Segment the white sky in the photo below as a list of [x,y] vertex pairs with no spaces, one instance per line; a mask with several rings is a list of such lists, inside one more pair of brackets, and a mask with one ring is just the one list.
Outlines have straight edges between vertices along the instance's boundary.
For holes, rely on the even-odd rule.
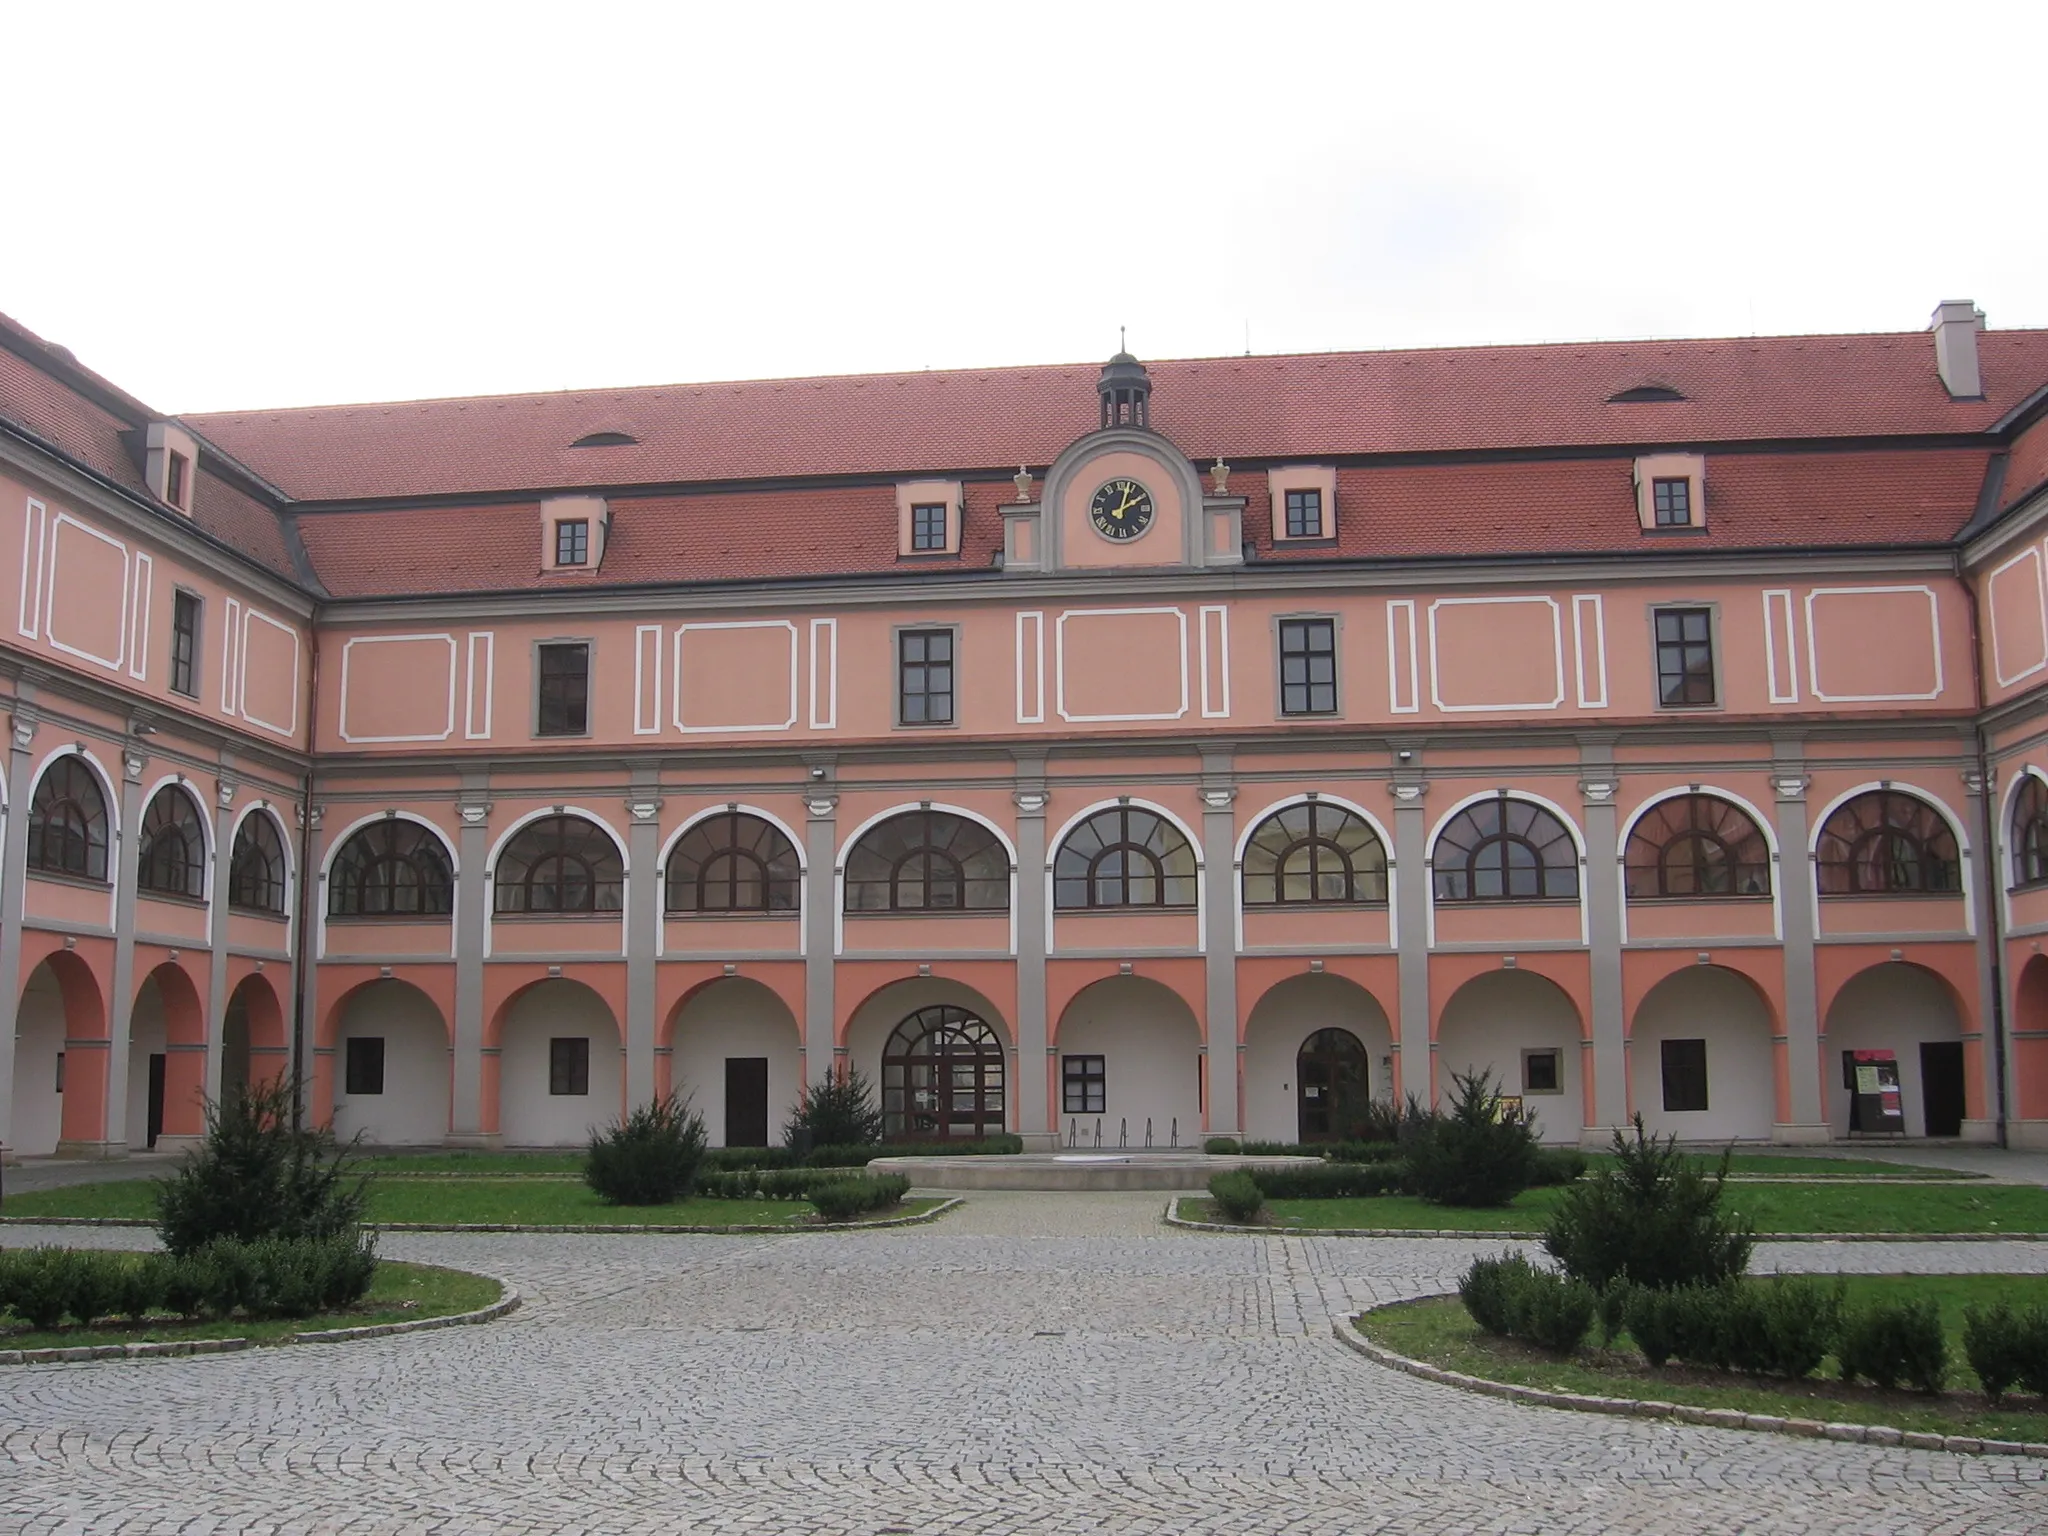
[[1860,4],[1294,4],[597,4],[101,4],[0,0],[8,214],[0,222],[0,307],[160,409],[181,411],[744,377],[1103,359],[1123,323],[1142,358],[1241,352],[1273,352],[1583,338],[1920,328],[1941,298],[1975,298],[1996,326],[2048,326],[2048,209],[2035,166],[2048,5]]

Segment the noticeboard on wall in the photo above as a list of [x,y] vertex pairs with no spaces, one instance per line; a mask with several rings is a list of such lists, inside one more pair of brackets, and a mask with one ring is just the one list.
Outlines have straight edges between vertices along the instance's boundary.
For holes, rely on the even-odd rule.
[[1901,1081],[1896,1056],[1892,1050],[1843,1050],[1844,1082],[1851,1096],[1849,1129],[1853,1133],[1902,1135],[1905,1129]]

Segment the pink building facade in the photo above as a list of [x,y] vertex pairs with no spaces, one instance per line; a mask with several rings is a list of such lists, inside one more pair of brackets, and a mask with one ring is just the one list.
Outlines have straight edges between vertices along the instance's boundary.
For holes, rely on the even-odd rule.
[[[1554,1142],[1598,1142],[1631,1114],[1694,1141],[1812,1142],[1876,1133],[2048,1145],[2048,349],[2048,333],[1986,330],[1970,305],[1943,304],[1927,333],[1233,359],[729,384],[164,419],[16,325],[0,326],[0,575],[0,693],[12,724],[0,856],[0,993],[15,1009],[0,1079],[0,1148],[107,1156],[196,1135],[202,1095],[296,1070],[316,1117],[383,1145],[564,1145],[659,1092],[688,1093],[718,1143],[771,1141],[803,1082],[855,1067],[878,1086],[893,1134],[942,1138],[1015,1131],[1037,1145],[1186,1146],[1216,1134],[1292,1142],[1346,1134],[1374,1100],[1443,1095],[1456,1072],[1489,1069]],[[1896,1068],[1900,1116],[1872,1126],[1850,1094],[1858,1061]]]

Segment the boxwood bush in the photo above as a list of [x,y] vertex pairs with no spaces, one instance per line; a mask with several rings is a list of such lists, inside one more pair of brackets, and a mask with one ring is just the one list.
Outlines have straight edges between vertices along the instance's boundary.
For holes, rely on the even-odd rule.
[[1498,1258],[1477,1260],[1460,1279],[1460,1293],[1469,1314],[1481,1329],[1499,1336],[1520,1339],[1559,1354],[1569,1354],[1585,1340],[1597,1315],[1599,1298],[1589,1285],[1549,1271],[1537,1269],[1521,1254],[1509,1253]]
[[883,1209],[900,1203],[910,1186],[909,1179],[899,1175],[882,1175],[871,1177],[853,1177],[830,1180],[812,1188],[807,1197],[817,1209],[822,1219],[828,1223],[847,1222],[869,1212]]
[[1843,1318],[1836,1356],[1843,1381],[1865,1380],[1888,1391],[1904,1380],[1919,1392],[1940,1393],[1948,1375],[1948,1347],[1937,1304],[1931,1298],[1873,1303],[1849,1311]]
[[241,1313],[254,1318],[299,1317],[351,1307],[368,1294],[377,1264],[372,1238],[338,1234],[325,1237],[218,1238],[185,1255],[130,1253],[48,1247],[0,1251],[0,1307],[39,1332],[54,1329],[67,1317],[81,1328],[111,1317],[137,1322],[154,1315],[220,1319]]

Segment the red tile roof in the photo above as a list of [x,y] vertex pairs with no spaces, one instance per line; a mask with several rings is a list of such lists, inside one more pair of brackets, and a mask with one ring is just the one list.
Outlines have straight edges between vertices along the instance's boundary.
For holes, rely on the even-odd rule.
[[[1310,458],[1327,455],[1953,433],[1982,430],[2048,378],[2048,331],[1985,331],[1979,338],[1986,398],[1952,402],[1937,377],[1928,333],[1464,348],[1398,352],[1229,358],[1152,363],[1154,425],[1197,459]],[[215,414],[188,418],[195,428],[298,499],[320,501],[467,495],[524,489],[693,483],[1043,465],[1096,422],[1095,364],[710,384]],[[1678,389],[1681,402],[1610,405],[1609,396],[1649,382]],[[588,433],[617,430],[639,439],[635,447],[570,448]]]
[[2001,499],[2004,507],[2011,507],[2048,483],[2048,416],[2045,416],[2013,439]]

